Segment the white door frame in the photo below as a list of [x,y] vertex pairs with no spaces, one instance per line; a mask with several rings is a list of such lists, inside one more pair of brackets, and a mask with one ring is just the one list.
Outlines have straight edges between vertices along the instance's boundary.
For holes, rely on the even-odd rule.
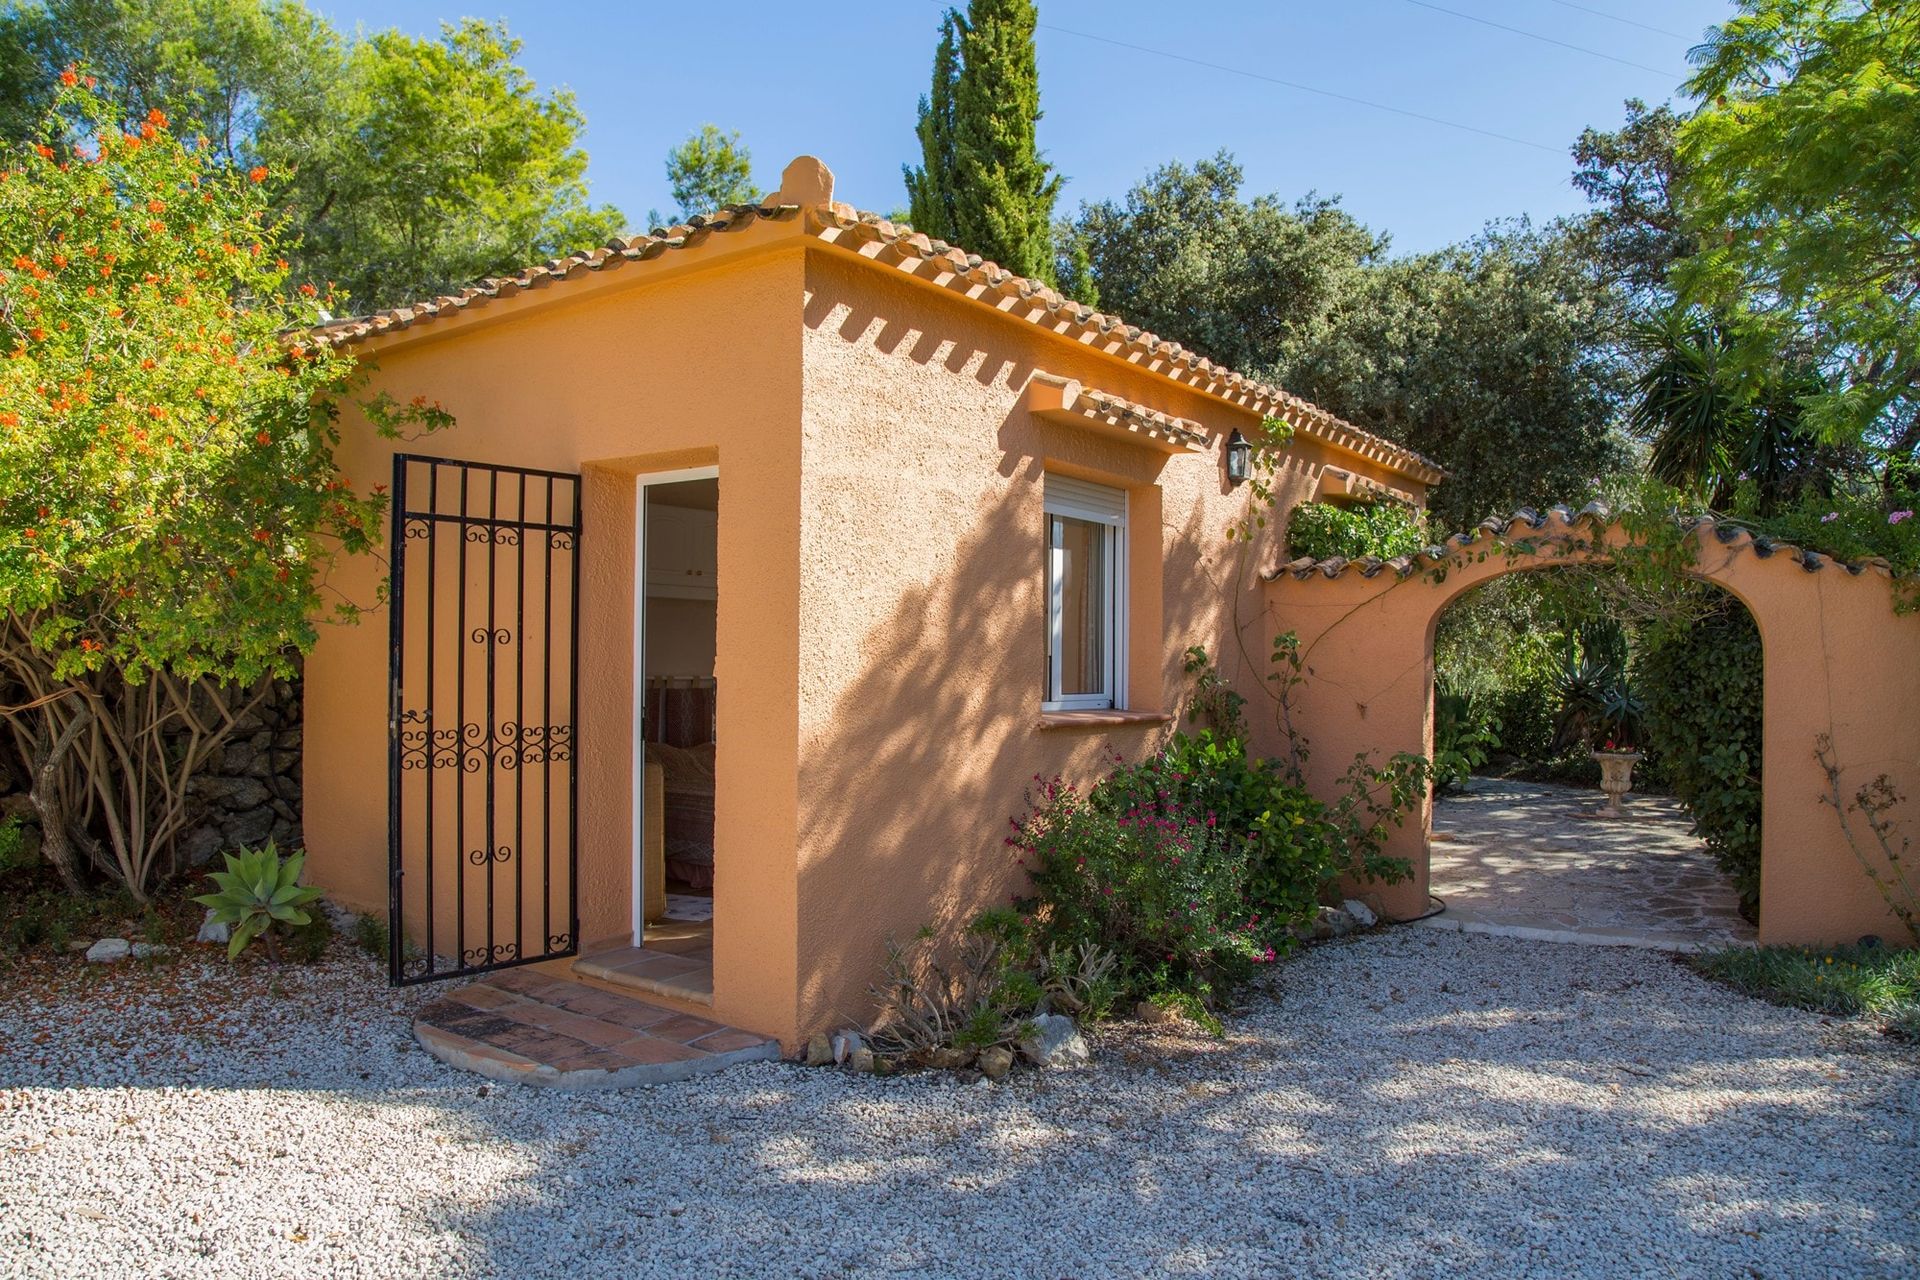
[[636,477],[634,517],[635,555],[633,570],[633,643],[632,666],[633,693],[631,714],[632,758],[631,906],[633,943],[636,947],[643,944],[645,924],[645,740],[647,549],[646,526],[647,491],[651,486],[705,479],[718,479],[719,467],[709,466],[641,474]]

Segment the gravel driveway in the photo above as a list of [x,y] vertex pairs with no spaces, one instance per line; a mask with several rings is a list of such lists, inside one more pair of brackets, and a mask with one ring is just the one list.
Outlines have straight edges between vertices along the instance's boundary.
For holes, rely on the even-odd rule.
[[1103,1037],[1096,1070],[973,1087],[934,1074],[887,1081],[764,1063],[695,1082],[617,1093],[563,1095],[484,1083],[412,1048],[405,1013],[422,995],[389,993],[359,956],[271,979],[196,958],[160,970],[9,975],[0,1002],[0,1275],[498,1275],[522,1277],[895,1274],[941,1276],[1584,1274],[1789,1277],[1920,1274],[1920,1060],[1856,1028],[1750,1001],[1704,983],[1663,955],[1405,929],[1321,946],[1282,968],[1222,1041],[1124,1028]]

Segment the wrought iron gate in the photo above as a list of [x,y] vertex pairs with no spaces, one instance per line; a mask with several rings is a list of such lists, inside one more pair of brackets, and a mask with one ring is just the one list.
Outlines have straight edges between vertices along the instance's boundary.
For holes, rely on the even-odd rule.
[[576,773],[580,477],[567,474],[399,454],[394,461],[390,622],[390,980],[395,986],[437,980],[575,954],[578,947]]

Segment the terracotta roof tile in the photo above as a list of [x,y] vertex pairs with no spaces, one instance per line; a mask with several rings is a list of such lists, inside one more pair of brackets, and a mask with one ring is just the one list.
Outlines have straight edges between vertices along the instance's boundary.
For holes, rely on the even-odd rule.
[[458,292],[434,300],[389,308],[372,314],[330,322],[315,329],[317,336],[343,346],[380,337],[439,317],[480,309],[492,301],[511,298],[526,290],[536,289],[658,257],[667,250],[688,247],[717,232],[744,228],[759,219],[790,220],[800,212],[796,205],[762,204],[729,207],[713,215],[699,216],[680,226],[658,229],[646,235],[614,238],[605,246],[556,258],[504,276],[486,278]]
[[[1481,522],[1475,529],[1453,535],[1445,544],[1428,546],[1416,554],[1391,559],[1331,557],[1318,560],[1300,557],[1262,575],[1270,582],[1288,576],[1304,582],[1317,576],[1334,580],[1352,569],[1368,579],[1389,568],[1402,579],[1482,545],[1484,551],[1522,526],[1519,536],[1543,530],[1565,538],[1583,523],[1597,533],[1616,522],[1613,513],[1604,503],[1592,502],[1577,511],[1559,504],[1544,512],[1522,507],[1506,518],[1493,517]],[[1870,570],[1890,578],[1895,577],[1887,560],[1873,556],[1856,562],[1843,561],[1814,550],[1777,542],[1765,534],[1755,534],[1740,526],[1705,518],[1680,521],[1682,527],[1737,551],[1745,548],[1762,560],[1780,553],[1811,573],[1833,564],[1856,577]]]
[[1204,451],[1209,441],[1202,424],[1133,402],[1114,393],[1084,386],[1080,381],[1036,369],[1027,381],[1026,404],[1037,416],[1075,426],[1088,426],[1175,451],[1182,449]]
[[344,345],[374,339],[536,289],[687,248],[762,220],[798,220],[806,234],[968,297],[1201,392],[1254,412],[1286,419],[1299,434],[1329,444],[1429,485],[1444,479],[1444,472],[1431,459],[1362,429],[1281,388],[1244,376],[1172,341],[1066,297],[1052,287],[885,218],[830,199],[811,204],[776,203],[779,194],[762,203],[730,206],[642,236],[618,237],[604,245],[486,280],[430,303],[399,306],[317,327],[321,339]]

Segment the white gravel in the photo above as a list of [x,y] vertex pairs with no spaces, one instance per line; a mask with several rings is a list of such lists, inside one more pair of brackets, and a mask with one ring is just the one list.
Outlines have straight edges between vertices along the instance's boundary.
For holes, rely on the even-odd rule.
[[1920,1063],[1912,1052],[1846,1025],[1748,1000],[1702,982],[1663,955],[1400,929],[1316,948],[1282,968],[1222,1041],[1128,1029],[1102,1036],[1096,1069],[971,1088],[934,1074],[889,1081],[762,1063],[703,1080],[621,1093],[560,1094],[492,1084],[445,1067],[411,1046],[405,1012],[424,995],[389,993],[358,956],[269,981],[204,960],[60,978],[60,998],[12,973],[0,998],[0,1276],[405,1275],[538,1277],[899,1274],[933,1276],[1315,1275],[1915,1276],[1920,1270]]

